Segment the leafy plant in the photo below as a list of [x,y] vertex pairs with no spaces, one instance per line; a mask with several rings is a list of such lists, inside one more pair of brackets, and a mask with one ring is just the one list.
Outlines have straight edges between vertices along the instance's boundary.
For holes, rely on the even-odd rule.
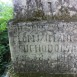
[[0,2],[0,32],[4,31],[7,27],[7,22],[11,19],[13,18],[13,10],[12,6],[7,5],[6,3]]
[[8,63],[10,59],[10,55],[8,41],[8,37],[7,26],[7,22],[11,19],[13,18],[13,10],[11,9],[13,9],[11,4],[9,7],[9,5],[0,1],[0,76],[2,74],[6,67],[7,62]]

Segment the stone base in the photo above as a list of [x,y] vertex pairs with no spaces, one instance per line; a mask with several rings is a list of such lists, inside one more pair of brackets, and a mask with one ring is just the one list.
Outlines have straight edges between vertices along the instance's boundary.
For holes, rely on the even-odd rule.
[[77,77],[77,74],[52,74],[40,73],[25,73],[27,74],[21,73],[23,74],[18,73],[17,74],[13,74],[13,76],[11,73],[9,77]]
[[77,74],[75,73],[63,74],[57,74],[53,73],[53,74],[43,72],[39,72],[35,73],[37,72],[31,73],[25,73],[27,72],[22,73],[18,72],[18,73],[14,71],[13,66],[10,66],[7,72],[7,75],[5,76],[10,77],[77,77]]

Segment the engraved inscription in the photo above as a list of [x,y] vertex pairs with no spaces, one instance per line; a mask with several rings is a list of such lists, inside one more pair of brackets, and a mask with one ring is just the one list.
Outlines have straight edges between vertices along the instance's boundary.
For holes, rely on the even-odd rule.
[[47,22],[43,22],[39,21],[41,22],[33,22],[21,23],[14,25],[11,24],[11,27],[9,24],[9,35],[11,47],[12,55],[12,60],[14,64],[15,67],[14,67],[18,72],[17,66],[20,70],[21,71],[22,69],[22,72],[31,72],[35,71],[40,72],[38,71],[42,72],[41,71],[52,73],[76,73],[77,71],[77,22],[69,22],[71,23],[63,22],[57,22],[51,23]]

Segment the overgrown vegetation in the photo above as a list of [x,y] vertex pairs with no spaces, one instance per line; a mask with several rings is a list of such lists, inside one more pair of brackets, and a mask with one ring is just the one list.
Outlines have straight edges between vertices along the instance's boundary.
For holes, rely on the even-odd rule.
[[0,1],[0,76],[2,74],[6,66],[10,59],[9,60],[10,56],[9,58],[10,55],[9,50],[8,37],[7,26],[7,22],[13,17],[13,13],[12,6],[8,5],[7,4]]
[[5,70],[7,64],[10,60],[10,56],[9,49],[8,41],[7,30],[3,31],[0,35],[0,74],[4,72],[3,71]]
[[12,4],[11,6],[6,4],[2,2],[0,2],[0,33],[7,29],[7,25],[6,27],[8,21],[13,17],[13,15]]

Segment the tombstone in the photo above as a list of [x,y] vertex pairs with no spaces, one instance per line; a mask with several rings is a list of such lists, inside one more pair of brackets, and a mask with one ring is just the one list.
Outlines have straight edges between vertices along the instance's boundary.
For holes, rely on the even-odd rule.
[[[45,76],[44,77],[76,77],[77,69],[77,22],[62,22],[64,21],[58,22],[60,21],[50,22],[45,20],[39,21],[30,21],[26,22],[22,21],[14,22],[16,20],[11,20],[13,21],[10,21],[8,26],[9,42],[11,54],[11,58],[13,66],[14,69],[13,69],[15,73],[21,73],[25,74],[30,73],[28,74],[29,76],[31,72],[33,74],[39,73],[39,75],[37,77],[43,77],[43,76],[39,76],[40,74]],[[15,4],[14,8],[17,9],[17,13],[18,11],[17,7],[18,8],[23,7],[18,5],[17,4],[18,0]],[[24,1],[21,0],[22,1],[18,3],[20,4]],[[18,12],[17,15],[19,16]],[[20,13],[22,12],[20,11],[19,11]],[[21,15],[20,18],[22,18]],[[37,76],[35,74],[35,77]],[[25,1],[27,0],[23,0]]]

